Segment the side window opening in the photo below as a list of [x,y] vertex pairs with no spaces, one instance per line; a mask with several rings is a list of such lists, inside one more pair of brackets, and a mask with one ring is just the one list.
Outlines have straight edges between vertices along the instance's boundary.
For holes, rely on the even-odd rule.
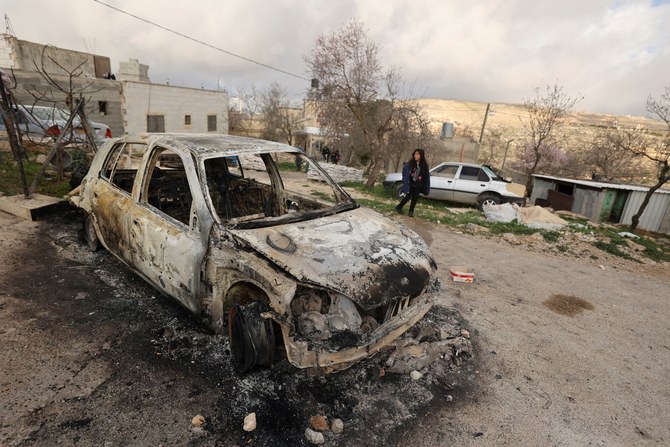
[[488,175],[484,170],[480,170],[478,176],[478,181],[484,182],[488,182],[491,180]]
[[463,166],[461,169],[460,178],[462,180],[478,180],[479,176],[480,168],[476,167],[467,166]]
[[445,166],[436,172],[431,174],[432,175],[440,177],[449,178],[454,178],[458,170],[458,166]]
[[106,179],[113,185],[131,195],[134,182],[143,156],[146,151],[146,145],[134,143],[117,144],[110,153],[103,169],[101,176]]
[[147,188],[141,200],[173,219],[184,224],[189,225],[190,212],[192,203],[192,196],[189,186],[183,161],[177,152],[169,149],[158,148],[153,154],[148,167],[149,179]]

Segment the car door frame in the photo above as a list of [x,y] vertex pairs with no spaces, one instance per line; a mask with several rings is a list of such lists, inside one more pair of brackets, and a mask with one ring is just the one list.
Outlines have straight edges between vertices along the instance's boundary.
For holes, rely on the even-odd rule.
[[[454,191],[453,200],[462,203],[476,204],[481,193],[490,189],[490,184],[491,180],[487,173],[479,166],[465,166],[465,165],[460,168],[454,183]],[[467,168],[473,168],[478,170],[478,174],[477,179],[463,178],[464,170]],[[482,174],[489,180],[480,180]]]
[[[437,166],[431,170],[430,183],[430,192],[428,197],[432,199],[452,201],[453,200],[455,179],[458,175],[459,167],[456,163],[444,163]],[[456,167],[457,169],[454,177],[444,177],[436,174],[448,168],[449,167]]]
[[[128,237],[131,253],[131,263],[138,272],[156,287],[177,300],[192,312],[198,315],[201,310],[201,273],[209,242],[209,234],[213,219],[205,203],[195,162],[189,150],[185,148],[152,144],[145,155],[141,171],[136,179],[133,191],[136,206],[134,212],[128,214]],[[189,224],[182,223],[149,204],[148,194],[155,157],[165,149],[173,150],[180,158],[184,167],[192,201],[189,213]]]

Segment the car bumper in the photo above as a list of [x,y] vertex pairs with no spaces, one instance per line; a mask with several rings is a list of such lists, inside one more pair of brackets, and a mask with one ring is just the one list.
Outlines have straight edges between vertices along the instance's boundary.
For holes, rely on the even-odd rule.
[[437,293],[427,293],[416,299],[412,305],[399,314],[375,329],[370,335],[367,343],[363,345],[332,352],[321,350],[307,350],[307,342],[298,342],[288,337],[284,338],[288,359],[293,365],[299,368],[320,367],[326,374],[343,370],[360,360],[374,355],[389,345],[413,326],[430,310],[438,294]]

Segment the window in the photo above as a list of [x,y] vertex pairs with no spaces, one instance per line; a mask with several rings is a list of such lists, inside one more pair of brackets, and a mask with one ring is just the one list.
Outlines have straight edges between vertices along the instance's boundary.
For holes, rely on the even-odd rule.
[[441,177],[450,178],[454,178],[458,170],[458,166],[451,165],[447,165],[440,168],[432,173],[431,174],[431,175]]
[[480,168],[476,167],[467,166],[463,166],[461,169],[460,177],[459,178],[463,180],[474,180],[474,181],[478,180],[479,176]]
[[184,125],[187,126],[191,126],[191,115],[185,115],[184,120]]
[[134,181],[143,156],[146,151],[146,145],[142,144],[132,144],[119,144],[114,147],[105,163],[101,176],[114,185],[130,194],[132,191]]
[[167,149],[158,148],[152,155],[148,168],[150,175],[149,185],[146,189],[146,194],[141,200],[173,219],[186,225],[189,223],[192,198],[183,161],[177,152]]
[[207,118],[207,128],[208,132],[213,132],[217,130],[217,116],[215,115],[208,115]]
[[147,132],[160,133],[165,133],[165,124],[164,115],[147,115]]
[[107,113],[107,101],[98,101],[98,110],[100,115],[106,115]]
[[478,181],[483,182],[488,182],[491,180],[487,174],[482,168],[479,172],[478,177]]

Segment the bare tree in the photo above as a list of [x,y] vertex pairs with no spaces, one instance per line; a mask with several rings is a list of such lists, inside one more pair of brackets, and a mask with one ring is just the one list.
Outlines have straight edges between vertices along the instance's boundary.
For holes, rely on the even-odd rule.
[[578,156],[581,166],[592,178],[610,182],[619,181],[635,182],[648,178],[651,173],[649,164],[641,157],[627,150],[621,150],[618,143],[621,139],[621,129],[616,120],[611,120],[604,127],[599,129],[585,148]]
[[508,155],[510,155],[510,147],[516,138],[509,127],[505,126],[500,126],[489,129],[485,134],[480,148],[479,159],[479,163],[496,167],[502,170],[508,162]]
[[303,119],[301,111],[290,107],[290,102],[285,92],[278,83],[274,82],[269,89],[261,95],[260,110],[263,117],[262,132],[262,137],[269,140],[285,142],[290,145],[294,144],[297,131],[300,130]]
[[367,161],[368,186],[373,186],[383,167],[389,144],[389,133],[394,129],[395,118],[408,108],[398,106],[405,99],[400,96],[404,85],[398,70],[392,69],[384,72],[379,56],[379,47],[369,40],[361,23],[354,20],[332,34],[319,36],[310,54],[304,58],[314,76],[321,84],[315,103],[320,117],[320,125],[330,133],[346,131],[351,141],[351,146],[357,153],[359,158]]
[[529,115],[527,121],[523,122],[523,127],[522,131],[526,150],[524,154],[528,155],[524,168],[525,172],[528,177],[526,186],[527,194],[531,196],[533,183],[532,175],[536,173],[543,156],[547,154],[547,148],[557,146],[557,138],[566,115],[583,97],[580,95],[573,97],[566,95],[563,91],[563,87],[558,85],[547,85],[542,93],[539,87],[535,87],[535,97],[524,100],[524,105]]
[[633,154],[638,157],[644,157],[657,164],[656,183],[649,188],[640,207],[632,219],[630,229],[633,233],[637,228],[639,221],[653,194],[657,190],[670,180],[670,87],[666,87],[664,93],[658,98],[648,97],[646,105],[647,112],[663,121],[668,129],[659,135],[654,135],[639,127],[632,129],[622,129],[618,132],[612,134],[612,143],[619,149]]
[[237,97],[240,102],[239,107],[231,107],[232,114],[229,114],[229,125],[231,130],[239,133],[245,136],[251,136],[257,132],[257,117],[260,112],[262,94],[253,83],[248,90],[243,88],[237,89]]

